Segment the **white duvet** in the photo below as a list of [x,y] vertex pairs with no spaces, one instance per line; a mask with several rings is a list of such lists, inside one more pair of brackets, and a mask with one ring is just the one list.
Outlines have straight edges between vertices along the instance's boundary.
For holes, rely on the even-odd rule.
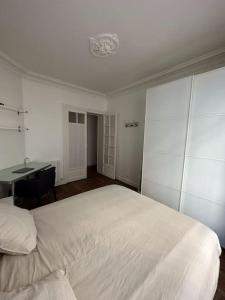
[[0,290],[7,291],[29,284],[42,278],[51,272],[58,269],[64,269],[74,290],[78,300],[139,300],[180,299],[191,300],[200,299],[204,300],[213,299],[218,279],[220,247],[216,234],[204,225],[150,199],[128,189],[115,185],[98,189],[62,200],[50,205],[42,207],[33,211],[38,234],[37,249],[28,255],[14,256],[5,255],[0,258]]

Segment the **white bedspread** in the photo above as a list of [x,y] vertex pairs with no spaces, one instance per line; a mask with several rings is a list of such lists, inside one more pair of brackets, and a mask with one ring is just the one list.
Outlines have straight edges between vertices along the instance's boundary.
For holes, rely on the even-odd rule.
[[50,205],[42,207],[33,211],[38,233],[37,249],[28,255],[16,256],[3,255],[0,259],[0,290],[6,291],[29,284],[58,269],[65,269],[78,300],[153,300],[164,299],[169,300],[180,299],[191,300],[200,299],[204,300],[213,299],[218,279],[220,248],[216,234],[208,228],[200,223],[152,200],[125,188],[114,185],[84,193]]

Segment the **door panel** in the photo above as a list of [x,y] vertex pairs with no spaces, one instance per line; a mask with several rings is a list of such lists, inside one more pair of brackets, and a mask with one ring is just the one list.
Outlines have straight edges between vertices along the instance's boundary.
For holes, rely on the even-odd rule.
[[98,115],[98,125],[97,142],[97,172],[101,174],[102,174],[103,170],[103,117],[102,115]]
[[103,118],[103,174],[108,177],[115,179],[116,159],[116,142],[117,122],[116,115],[114,114],[110,114],[112,115],[104,115]]
[[189,131],[187,145],[187,156],[185,161],[185,165],[183,179],[183,188],[181,200],[181,211],[186,214],[202,222],[214,230],[220,238],[221,245],[225,248],[225,220],[224,216],[225,208],[225,140],[225,136],[224,132],[225,128],[225,67],[202,74],[196,75],[194,80],[192,96],[192,106],[189,125]]
[[[189,77],[168,83],[149,89],[147,93],[146,104],[145,131],[143,157],[142,186],[142,193],[178,210],[180,199],[180,194],[182,186],[183,170],[186,145],[186,140],[190,101],[191,95],[192,78]],[[166,199],[166,194],[170,195]]]
[[87,116],[86,112],[77,110],[69,106],[65,106],[64,109],[64,179],[68,182],[70,181],[82,179],[87,177]]

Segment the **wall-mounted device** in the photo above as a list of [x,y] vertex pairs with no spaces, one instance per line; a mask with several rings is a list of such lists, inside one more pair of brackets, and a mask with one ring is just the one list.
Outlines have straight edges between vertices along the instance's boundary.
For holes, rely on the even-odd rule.
[[131,127],[138,127],[139,125],[139,123],[135,121],[127,121],[129,122],[125,122],[125,126],[126,128]]

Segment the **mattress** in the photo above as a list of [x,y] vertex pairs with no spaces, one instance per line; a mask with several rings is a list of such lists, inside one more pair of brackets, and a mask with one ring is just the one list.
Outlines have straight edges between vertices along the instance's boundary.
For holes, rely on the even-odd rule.
[[37,248],[29,255],[14,256],[4,255],[0,258],[0,290],[7,291],[26,285],[38,280],[57,269],[64,269],[78,300],[133,300],[184,299],[191,300],[200,299],[204,300],[213,299],[218,279],[220,248],[217,236],[214,232],[204,225],[157,202],[121,186],[112,185],[68,198],[32,211],[38,231]]

